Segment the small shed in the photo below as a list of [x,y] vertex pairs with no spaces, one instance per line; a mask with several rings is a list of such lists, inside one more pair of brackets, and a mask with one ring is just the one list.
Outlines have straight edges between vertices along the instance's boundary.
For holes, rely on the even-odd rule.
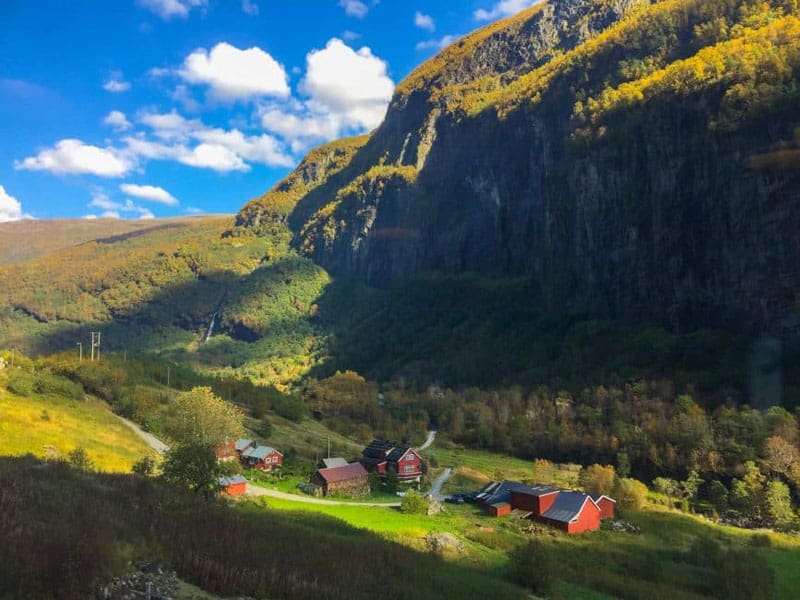
[[600,510],[601,514],[601,519],[605,519],[614,518],[616,501],[613,499],[605,495],[593,495],[592,498]]
[[231,496],[240,496],[246,494],[247,490],[247,481],[241,474],[228,477],[219,477],[218,482],[219,486],[223,492]]
[[496,517],[500,517],[507,516],[511,513],[512,507],[510,503],[506,502],[499,502],[493,504],[487,505],[485,511],[491,516]]

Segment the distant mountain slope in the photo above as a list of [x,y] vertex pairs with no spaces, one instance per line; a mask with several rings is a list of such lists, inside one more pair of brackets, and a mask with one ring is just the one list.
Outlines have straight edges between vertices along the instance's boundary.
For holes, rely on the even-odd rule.
[[26,220],[12,222],[0,223],[0,263],[19,262],[75,246],[93,240],[169,227],[183,227],[205,217],[150,220],[92,219]]
[[491,276],[530,275],[540,284],[549,306],[588,312],[601,317],[656,320],[681,329],[716,324],[744,323],[778,332],[800,331],[800,269],[795,258],[799,254],[800,138],[800,10],[795,0],[560,0],[543,4],[466,36],[423,65],[398,86],[384,122],[339,173],[300,197],[289,219],[296,247],[336,275],[354,275],[379,286],[427,271],[478,272]]

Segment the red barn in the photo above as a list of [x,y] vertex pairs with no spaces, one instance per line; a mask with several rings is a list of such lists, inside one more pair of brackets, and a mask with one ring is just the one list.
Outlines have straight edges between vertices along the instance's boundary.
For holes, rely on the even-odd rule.
[[422,458],[417,452],[408,446],[394,444],[384,440],[374,440],[362,452],[362,463],[369,472],[377,472],[381,477],[385,477],[390,469],[394,471],[401,482],[419,481],[422,475]]
[[538,515],[542,514],[550,508],[555,501],[560,491],[559,489],[552,486],[522,486],[511,491],[510,500],[515,509],[526,511]]
[[597,504],[601,512],[601,519],[614,518],[616,501],[613,499],[605,495],[593,495],[592,497],[593,501]]
[[341,493],[355,497],[369,495],[370,491],[368,480],[368,473],[361,463],[356,462],[339,466],[320,469],[314,473],[310,479],[311,483],[320,487],[326,496],[330,493]]
[[553,526],[571,534],[575,534],[600,529],[600,509],[595,503],[590,496],[580,492],[568,491],[561,491],[547,510],[538,516],[534,515],[535,519]]
[[231,496],[240,496],[246,494],[247,488],[247,480],[239,474],[231,477],[220,477],[218,481],[219,486],[223,492]]
[[244,465],[250,468],[254,468],[267,471],[280,467],[282,464],[283,455],[272,447],[266,446],[255,446],[247,449],[241,454],[241,458]]
[[225,462],[230,461],[238,456],[234,440],[226,440],[217,446],[216,451],[216,457],[219,462]]

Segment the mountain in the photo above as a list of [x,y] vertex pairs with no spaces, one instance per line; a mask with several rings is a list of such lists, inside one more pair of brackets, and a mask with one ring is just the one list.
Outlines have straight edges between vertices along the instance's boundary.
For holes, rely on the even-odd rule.
[[398,86],[382,125],[366,140],[346,142],[347,152],[332,146],[313,152],[295,173],[266,196],[267,204],[249,204],[238,217],[241,228],[257,225],[270,203],[295,201],[288,218],[295,247],[337,276],[354,276],[371,285],[387,286],[428,271],[455,274],[474,272],[490,277],[531,276],[548,305],[600,317],[655,321],[679,330],[731,323],[784,334],[798,332],[800,225],[800,96],[797,92],[800,69],[800,12],[795,0],[562,0],[542,4],[462,38],[416,70]]

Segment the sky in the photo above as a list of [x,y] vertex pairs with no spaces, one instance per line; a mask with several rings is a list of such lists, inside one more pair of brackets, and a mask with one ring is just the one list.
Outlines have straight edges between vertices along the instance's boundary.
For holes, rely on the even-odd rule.
[[259,196],[289,172],[310,148],[333,139],[369,131],[380,125],[395,86],[419,64],[461,35],[536,3],[531,0],[0,0],[0,222],[26,218],[153,218],[208,213],[234,213],[250,199]]

